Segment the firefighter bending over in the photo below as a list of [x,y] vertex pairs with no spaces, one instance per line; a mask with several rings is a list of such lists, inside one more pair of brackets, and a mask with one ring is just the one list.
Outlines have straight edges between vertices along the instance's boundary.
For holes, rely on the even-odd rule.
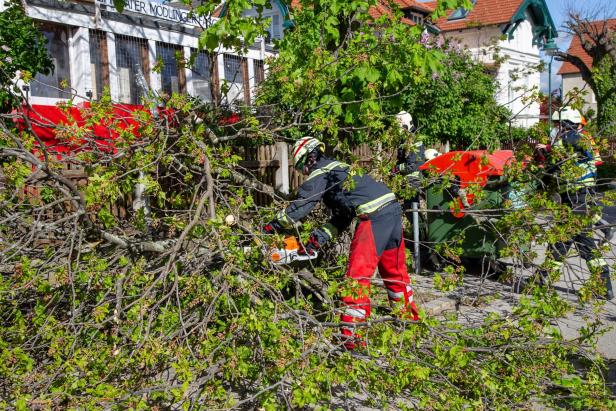
[[[346,324],[342,327],[342,333],[345,337],[345,348],[353,350],[358,343],[363,346],[364,342],[350,323],[365,322],[370,315],[370,290],[371,278],[378,267],[391,303],[401,304],[403,316],[409,319],[419,320],[418,311],[413,299],[413,292],[406,266],[404,241],[402,235],[401,208],[394,194],[384,185],[366,174],[360,176],[352,173],[349,165],[329,158],[324,153],[325,145],[313,137],[303,137],[294,144],[292,158],[295,168],[308,177],[298,190],[297,197],[284,211],[279,212],[274,220],[264,226],[263,231],[267,233],[279,232],[293,227],[295,223],[306,217],[321,200],[333,212],[329,223],[313,231],[300,253],[312,254],[350,225],[355,216],[360,218],[351,245],[346,277],[351,279],[360,287],[351,294],[342,298],[345,308],[340,320]],[[344,184],[348,178],[353,178],[353,184]]]

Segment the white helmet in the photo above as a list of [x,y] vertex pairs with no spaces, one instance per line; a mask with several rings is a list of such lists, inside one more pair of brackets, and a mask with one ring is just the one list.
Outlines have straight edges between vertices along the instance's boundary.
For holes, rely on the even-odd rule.
[[424,151],[424,155],[425,161],[429,161],[439,156],[441,154],[435,149],[429,148]]
[[555,121],[568,121],[575,124],[579,124],[582,123],[582,117],[581,113],[577,110],[569,107],[565,107],[559,112],[553,113],[552,120]]
[[413,128],[413,120],[411,114],[405,111],[400,111],[396,116],[397,120],[401,127],[405,128],[407,131],[411,131]]
[[323,152],[325,151],[325,147],[324,143],[310,136],[306,136],[301,138],[294,144],[292,154],[292,159],[294,167],[299,170],[303,169],[308,154],[312,152],[315,148],[319,148]]

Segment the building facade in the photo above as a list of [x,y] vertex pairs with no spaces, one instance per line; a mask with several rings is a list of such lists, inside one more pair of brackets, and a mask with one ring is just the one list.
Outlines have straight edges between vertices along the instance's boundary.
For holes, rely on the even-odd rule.
[[[540,118],[540,106],[535,97],[540,90],[541,82],[538,68],[541,61],[540,50],[550,40],[557,37],[557,31],[544,0],[473,0],[474,7],[470,12],[462,9],[452,11],[445,17],[435,22],[443,36],[457,40],[470,51],[476,61],[483,63],[492,72],[499,84],[499,88],[496,97],[497,101],[511,110],[514,124],[523,127],[529,127],[538,122]],[[435,7],[435,2],[425,2],[431,5]]]
[[29,103],[53,105],[71,98],[76,102],[100,98],[104,90],[108,89],[114,102],[139,104],[144,93],[148,89],[165,94],[176,92],[185,93],[210,101],[214,92],[226,84],[224,100],[229,103],[249,104],[256,86],[265,76],[265,59],[274,54],[272,40],[281,37],[284,23],[282,11],[275,5],[265,13],[271,19],[270,34],[249,47],[248,53],[240,56],[229,50],[221,49],[212,62],[204,52],[198,51],[198,42],[201,25],[207,23],[192,16],[180,2],[168,4],[145,0],[129,0],[122,14],[114,9],[112,0],[79,1],[26,0],[28,15],[34,19],[48,41],[47,47],[56,69],[49,75],[39,74],[29,83]]

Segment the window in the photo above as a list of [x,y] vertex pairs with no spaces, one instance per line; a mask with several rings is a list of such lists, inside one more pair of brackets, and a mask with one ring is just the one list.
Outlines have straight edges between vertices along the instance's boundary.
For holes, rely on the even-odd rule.
[[224,78],[229,82],[238,84],[242,85],[244,82],[244,77],[242,67],[242,63],[243,59],[241,57],[232,55],[224,54]]
[[49,74],[45,75],[38,73],[30,84],[32,96],[55,98],[71,98],[70,86],[69,45],[69,32],[66,26],[51,24],[40,24],[40,28],[43,34],[48,39],[46,47],[53,63],[54,67],[53,71]]
[[228,102],[231,103],[235,101],[243,101],[249,104],[250,96],[248,88],[247,63],[246,59],[238,56],[223,54],[224,68],[224,78],[228,83],[229,88],[226,97]]
[[140,98],[145,95],[149,86],[149,68],[148,45],[147,40],[126,36],[116,35],[116,57],[118,70],[119,84],[119,101],[125,103],[136,104],[140,104]]
[[90,61],[92,77],[92,99],[100,99],[102,96],[105,88],[109,86],[109,68],[108,53],[106,33],[98,30],[90,30],[89,34],[90,50]]
[[[448,20],[456,20],[465,18],[469,14],[471,10],[467,10],[462,7],[461,7],[456,10],[449,16]],[[472,5],[475,6],[477,0],[471,0]]]
[[254,78],[255,85],[259,84],[263,81],[265,77],[264,68],[264,64],[263,60],[253,60]]
[[268,29],[267,37],[266,41],[270,42],[274,40],[278,40],[282,38],[282,30],[280,16],[279,14],[273,14],[268,16],[262,16],[265,18],[270,18],[270,25]]
[[412,12],[410,12],[407,17],[412,21],[415,23],[420,25],[424,23],[424,17],[420,14]]
[[193,87],[195,96],[199,97],[206,101],[212,101],[211,82],[211,74],[210,61],[206,53],[202,52],[198,52],[194,48],[192,51],[194,58],[194,62],[192,66]]
[[179,93],[185,93],[185,85],[186,83],[184,69],[180,64],[183,59],[183,49],[181,46],[177,46],[165,43],[157,43],[156,48],[157,58],[162,65],[161,73],[162,89],[166,94]]

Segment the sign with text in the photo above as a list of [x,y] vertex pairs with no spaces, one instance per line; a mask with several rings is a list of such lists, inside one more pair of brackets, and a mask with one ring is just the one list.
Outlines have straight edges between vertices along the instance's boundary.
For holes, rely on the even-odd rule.
[[[150,2],[146,0],[126,0],[125,8],[124,10],[153,17],[158,19],[162,19],[180,23],[186,25],[206,27],[206,19],[195,15],[188,10],[180,9],[169,6],[165,4]],[[116,11],[113,4],[113,0],[95,0],[98,4],[107,6],[110,9]]]

